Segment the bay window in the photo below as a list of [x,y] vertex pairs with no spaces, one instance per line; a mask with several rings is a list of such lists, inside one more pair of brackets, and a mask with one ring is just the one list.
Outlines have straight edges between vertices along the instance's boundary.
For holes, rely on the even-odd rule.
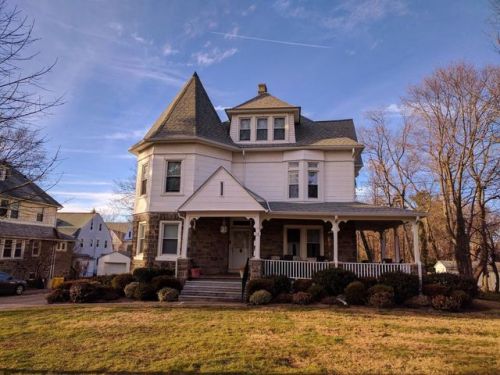
[[308,198],[318,198],[318,163],[316,162],[308,162]]
[[146,195],[147,193],[147,189],[148,175],[149,165],[148,163],[144,163],[141,168],[141,174],[140,179],[141,177],[140,191],[140,195]]
[[138,226],[138,231],[137,244],[136,255],[139,255],[144,253],[145,245],[145,237],[146,223],[139,223]]
[[299,196],[299,163],[297,162],[290,162],[288,165],[288,197],[291,198],[298,198]]
[[181,188],[181,161],[167,161],[166,172],[166,177],[165,192],[169,193],[172,192],[180,192]]

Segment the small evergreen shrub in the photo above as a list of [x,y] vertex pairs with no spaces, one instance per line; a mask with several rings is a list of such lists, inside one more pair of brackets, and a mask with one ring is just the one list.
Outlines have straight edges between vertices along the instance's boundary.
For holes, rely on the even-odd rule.
[[319,301],[328,295],[328,294],[325,289],[325,288],[317,284],[312,284],[307,291],[311,296],[313,301]]
[[311,294],[305,292],[297,292],[292,295],[292,301],[294,304],[303,305],[307,305],[313,302]]
[[356,275],[352,272],[341,268],[332,268],[317,272],[313,277],[313,282],[324,287],[328,294],[333,295],[338,295],[342,293],[347,286],[349,284],[357,279]]
[[431,304],[434,309],[444,311],[457,311],[459,310],[461,306],[461,302],[458,298],[450,296],[441,295],[437,295],[431,298]]
[[157,276],[173,276],[174,274],[172,270],[162,268],[152,267],[149,268],[146,267],[142,268],[137,268],[133,270],[133,275],[137,282],[147,283],[151,282],[152,279]]
[[251,295],[249,299],[249,303],[253,305],[263,305],[268,304],[270,303],[272,299],[272,295],[269,291],[265,290],[259,290],[257,291],[256,291]]
[[424,280],[424,284],[439,284],[448,287],[450,290],[450,292],[456,290],[463,290],[472,298],[476,297],[478,293],[478,289],[476,281],[472,278],[468,278],[460,275],[448,273],[437,273],[427,276]]
[[368,293],[369,297],[368,303],[374,307],[381,308],[386,308],[394,306],[394,289],[390,286],[385,285],[381,284],[377,284],[369,289]]
[[166,287],[176,289],[179,293],[182,289],[182,283],[177,279],[171,276],[163,275],[159,276],[157,276],[152,279],[151,284],[153,288],[157,291],[161,289]]
[[111,286],[122,294],[125,287],[127,285],[135,280],[132,274],[126,273],[114,276],[111,282]]
[[274,303],[281,303],[283,304],[292,302],[292,294],[290,293],[281,293],[277,295],[273,300]]
[[471,305],[472,303],[472,299],[468,293],[462,290],[455,290],[451,292],[450,296],[458,301],[459,301],[461,309],[462,308],[467,307]]
[[124,295],[128,298],[134,298],[135,291],[139,284],[139,282],[135,282],[135,281],[126,285],[124,289]]
[[177,289],[168,287],[164,287],[157,292],[158,300],[161,302],[172,302],[177,301],[179,296],[179,292]]
[[121,295],[118,290],[114,289],[113,287],[99,284],[97,284],[96,287],[96,295],[98,300],[110,301],[114,300],[119,299]]
[[308,279],[298,279],[293,282],[293,291],[296,292],[305,292],[312,286],[313,282],[312,280]]
[[98,284],[89,282],[78,282],[80,283],[75,283],[70,287],[69,291],[70,301],[74,303],[87,303],[94,302],[99,299],[98,288]]
[[432,297],[439,295],[449,295],[451,291],[449,287],[436,283],[432,283],[434,284],[424,284],[423,287],[423,294],[427,296]]
[[347,303],[351,305],[362,305],[366,303],[366,298],[367,292],[364,284],[360,281],[353,281],[345,288],[344,293]]
[[359,281],[363,283],[365,287],[366,292],[367,291],[372,287],[377,284],[378,284],[378,282],[377,278],[373,277],[362,277],[358,279],[360,280]]
[[405,306],[414,308],[427,307],[431,305],[430,297],[426,295],[419,295],[408,298],[404,303]]
[[111,286],[112,281],[115,276],[116,275],[96,275],[98,276],[93,276],[85,279],[88,281],[95,282],[96,282],[101,284],[105,286]]
[[139,283],[135,289],[133,297],[134,299],[142,301],[153,301],[157,300],[157,295],[155,289],[149,284],[143,283]]
[[261,290],[265,290],[272,294],[274,289],[274,280],[269,278],[259,278],[257,279],[249,280],[246,286],[246,290],[247,300],[249,299],[251,295],[257,291]]
[[60,303],[69,302],[70,299],[69,290],[57,289],[53,289],[46,297],[47,303],[49,304]]
[[274,284],[272,292],[273,296],[277,296],[282,293],[289,293],[291,290],[291,286],[292,284],[290,279],[285,275],[274,275],[267,278],[272,279]]
[[71,280],[65,281],[59,285],[58,285],[56,289],[67,290],[69,291],[71,287],[75,284],[84,283],[88,283],[90,282],[86,279],[74,279],[76,280]]
[[402,304],[406,300],[411,297],[415,296],[419,294],[419,281],[418,276],[401,272],[389,272],[381,275],[379,281],[381,284],[391,286],[394,290],[394,299],[397,304]]

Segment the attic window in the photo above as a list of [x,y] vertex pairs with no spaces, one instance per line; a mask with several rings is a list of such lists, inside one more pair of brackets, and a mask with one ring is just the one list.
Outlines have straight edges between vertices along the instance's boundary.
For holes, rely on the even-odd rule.
[[279,118],[274,118],[274,132],[273,136],[274,136],[273,140],[284,140],[285,138],[285,119],[281,117]]
[[258,118],[257,121],[257,132],[256,136],[258,141],[263,140],[267,140],[268,138],[268,127],[267,118]]
[[239,138],[240,141],[249,141],[250,139],[251,130],[250,125],[250,119],[246,118],[247,119],[240,119],[240,123]]

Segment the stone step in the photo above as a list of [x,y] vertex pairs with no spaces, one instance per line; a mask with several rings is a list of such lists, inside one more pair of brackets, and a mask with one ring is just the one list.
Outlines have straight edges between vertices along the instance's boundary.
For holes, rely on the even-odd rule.
[[192,301],[195,300],[210,300],[233,301],[241,301],[241,280],[229,279],[225,280],[203,279],[198,279],[194,280],[187,280],[179,297],[179,301],[188,300]]
[[232,302],[241,302],[241,298],[240,297],[236,298],[223,298],[219,297],[203,296],[186,296],[181,295],[180,297],[179,295],[179,301],[183,302],[184,301],[211,301]]

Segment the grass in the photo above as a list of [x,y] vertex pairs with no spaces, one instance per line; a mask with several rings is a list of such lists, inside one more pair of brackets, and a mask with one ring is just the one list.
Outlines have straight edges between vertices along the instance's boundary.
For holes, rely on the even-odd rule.
[[33,372],[41,371],[62,372],[135,372],[271,373],[336,373],[359,374],[365,373],[472,374],[500,373],[500,317],[498,311],[457,314],[428,313],[398,310],[379,311],[363,308],[358,309],[279,307],[233,309],[224,307],[176,308],[161,306],[104,306],[67,306],[5,311],[0,312],[0,369]]

